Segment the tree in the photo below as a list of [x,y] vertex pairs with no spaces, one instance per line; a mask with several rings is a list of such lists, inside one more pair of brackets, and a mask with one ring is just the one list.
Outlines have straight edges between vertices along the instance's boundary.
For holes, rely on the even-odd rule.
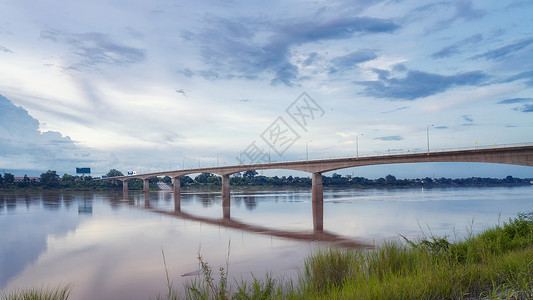
[[162,182],[166,183],[167,184],[171,184],[172,182],[172,178],[169,176],[165,176],[164,178],[163,176]]
[[65,173],[62,177],[61,180],[63,182],[73,182],[75,181],[75,177]]
[[123,173],[115,169],[111,169],[107,174],[106,176],[109,177],[124,176]]
[[10,173],[5,173],[4,176],[4,180],[3,180],[5,185],[9,185],[14,183],[14,175]]
[[397,180],[396,177],[390,174],[388,174],[385,178],[386,185],[387,184],[395,184]]
[[181,187],[182,186],[186,186],[184,185],[190,184],[194,182],[192,178],[186,175],[187,176],[182,176],[179,178],[180,182]]
[[195,178],[196,182],[201,183],[208,183],[208,178],[214,175],[210,173],[201,173]]
[[40,177],[40,181],[45,187],[49,188],[53,188],[58,186],[59,184],[59,175],[54,171],[49,170],[45,173],[42,173]]
[[2,175],[0,173],[0,188],[3,184],[4,179]]
[[250,178],[248,179],[253,179],[255,175],[259,174],[254,170],[249,170],[244,172],[243,177]]

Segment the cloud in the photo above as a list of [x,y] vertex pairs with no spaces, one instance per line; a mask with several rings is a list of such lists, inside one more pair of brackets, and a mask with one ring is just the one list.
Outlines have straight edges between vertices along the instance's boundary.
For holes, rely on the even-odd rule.
[[100,65],[110,64],[111,65],[127,65],[137,63],[144,61],[146,56],[144,50],[132,47],[121,45],[111,40],[110,36],[100,33],[93,32],[81,33],[70,33],[57,30],[41,30],[41,38],[55,42],[65,44],[70,46],[72,54],[77,58],[70,67],[73,69],[86,68],[91,68]]
[[[188,67],[182,72],[188,76],[198,75],[210,80],[241,78],[254,79],[265,74],[273,77],[270,84],[292,86],[299,78],[299,68],[291,62],[292,53],[290,48],[300,45],[331,40],[338,40],[351,38],[357,34],[393,33],[399,26],[391,20],[365,17],[338,17],[322,20],[316,20],[303,22],[296,20],[272,20],[260,18],[255,19],[251,18],[238,20],[216,19],[208,22],[211,26],[197,33],[186,31],[182,33],[182,38],[187,42],[199,44],[202,61],[208,68],[192,70]],[[368,52],[351,53],[352,57],[341,58],[337,63],[354,64],[353,60],[363,61],[370,58],[372,54]],[[311,53],[308,60],[304,61],[303,66],[310,65],[317,56],[317,53]]]
[[533,86],[533,71],[525,71],[513,76],[509,77],[502,81],[505,83],[511,82],[524,79],[530,79],[525,83],[529,86]]
[[473,120],[472,115],[468,114],[470,115],[462,115],[463,120],[468,123],[463,123],[462,126],[476,126],[476,124],[474,124],[474,118]]
[[450,18],[437,23],[436,25],[428,30],[428,32],[433,32],[442,30],[447,28],[453,23],[458,20],[463,20],[467,21],[480,18],[486,15],[486,11],[478,9],[473,8],[471,0],[464,0],[460,1],[455,1],[455,10],[454,15]]
[[447,46],[436,52],[431,55],[431,57],[435,59],[449,57],[458,54],[462,53],[461,52],[460,48],[468,45],[477,43],[483,40],[483,35],[478,33],[467,38],[457,42],[449,46]]
[[364,93],[369,96],[380,98],[387,98],[397,100],[412,100],[423,97],[429,96],[443,92],[453,87],[458,86],[477,85],[485,81],[489,77],[481,71],[474,71],[447,76],[418,71],[408,71],[405,77],[401,78],[392,78],[389,71],[376,69],[373,71],[378,74],[378,81],[373,81],[355,82],[358,84],[366,86]]
[[382,137],[374,138],[375,140],[390,141],[396,141],[403,140],[403,137],[401,136],[397,136],[397,135],[395,136],[386,136]]
[[7,169],[39,169],[57,168],[63,170],[73,168],[78,163],[86,163],[90,162],[88,151],[77,146],[68,136],[64,136],[60,133],[55,131],[39,132],[39,122],[28,114],[28,112],[21,107],[15,106],[5,96],[0,95],[0,146],[0,164]]
[[498,102],[496,103],[498,104],[509,104],[520,103],[529,102],[533,102],[533,98],[514,98],[510,99],[502,100]]
[[478,55],[472,57],[472,59],[476,59],[483,58],[487,60],[497,60],[505,58],[510,55],[523,49],[533,43],[533,37],[528,39],[524,39],[505,46],[500,47],[493,50],[490,50],[482,54]]
[[519,107],[514,108],[514,110],[524,112],[533,112],[533,104],[527,104],[523,105]]
[[463,115],[462,118],[467,122],[472,122],[474,121],[472,117],[472,115]]
[[507,99],[497,102],[497,104],[507,104],[526,103],[524,105],[516,107],[512,108],[514,109],[512,110],[529,113],[527,112],[533,112],[533,105],[528,102],[533,102],[533,98],[510,98],[512,99]]
[[13,51],[5,47],[0,45],[0,52],[10,53],[14,53]]
[[400,107],[389,111],[381,112],[384,114],[391,113],[407,109],[410,107],[404,106],[402,107]]
[[377,58],[376,51],[367,49],[363,49],[348,54],[343,56],[340,56],[331,60],[333,67],[331,71],[332,72],[339,70],[349,69],[354,67],[358,64],[368,61],[373,60]]

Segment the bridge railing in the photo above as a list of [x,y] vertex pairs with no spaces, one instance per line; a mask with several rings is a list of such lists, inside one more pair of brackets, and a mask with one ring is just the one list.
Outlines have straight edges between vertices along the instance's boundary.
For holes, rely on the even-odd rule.
[[[533,146],[533,143],[530,142],[526,143],[521,143],[505,144],[491,145],[460,147],[438,149],[440,148],[430,149],[429,153],[442,152],[447,152],[471,150],[478,150],[500,148]],[[357,156],[358,158],[373,157],[381,157],[398,155],[428,153],[427,149],[416,148],[416,149],[404,151],[397,151],[393,150],[389,151],[377,152],[369,154],[365,154]],[[355,158],[357,155],[341,155],[337,156],[333,156],[317,158],[312,158],[308,160],[314,162],[328,160],[332,159]],[[306,159],[292,159],[290,160],[273,160],[269,163],[280,163],[299,162],[306,161]],[[160,170],[150,173],[143,173],[146,174],[163,173],[172,171],[193,170],[197,168],[186,168],[184,169],[180,169],[165,171]],[[255,163],[250,163],[244,164],[248,166],[269,164],[264,162],[259,162]],[[204,166],[197,169],[206,169],[217,166]],[[217,167],[239,166],[236,164],[234,165],[222,165]]]
[[[533,146],[533,143],[530,142],[526,143],[499,144],[495,145],[486,145],[463,147],[444,148],[440,148],[430,149],[429,153],[438,152],[451,152],[455,151],[478,150],[500,148],[516,147],[527,146]],[[360,158],[371,157],[380,157],[396,155],[412,154],[416,154],[427,153],[428,149],[416,148],[415,149],[403,150],[395,150],[375,152],[370,154],[366,153],[366,154],[356,156]],[[318,161],[333,159],[353,158],[357,155],[340,155],[336,156],[332,156],[316,158],[311,158],[307,161]],[[272,160],[271,163],[288,162],[306,161],[304,157],[303,159],[279,160]],[[247,165],[260,165],[265,163],[263,162],[259,162],[253,163]]]

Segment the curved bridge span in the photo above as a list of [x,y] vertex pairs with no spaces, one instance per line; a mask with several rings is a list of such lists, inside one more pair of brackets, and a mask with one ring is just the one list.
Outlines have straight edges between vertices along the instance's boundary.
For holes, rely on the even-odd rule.
[[158,172],[105,178],[105,180],[119,180],[123,182],[123,189],[126,194],[128,189],[127,181],[136,178],[144,180],[144,191],[148,191],[148,179],[159,176],[168,176],[174,179],[174,196],[179,208],[180,181],[178,177],[196,173],[212,173],[222,176],[222,198],[224,217],[229,217],[230,195],[230,185],[229,175],[240,172],[251,170],[279,169],[300,171],[312,173],[312,203],[323,203],[323,196],[322,173],[340,169],[363,166],[383,164],[434,162],[475,162],[533,166],[533,144],[525,145],[482,148],[459,150],[452,150],[418,153],[411,153],[355,157],[309,160],[301,161],[281,162],[201,168]]

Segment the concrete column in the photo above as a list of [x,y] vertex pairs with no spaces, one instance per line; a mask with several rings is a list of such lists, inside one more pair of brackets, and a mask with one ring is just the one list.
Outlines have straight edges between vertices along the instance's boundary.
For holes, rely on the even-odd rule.
[[181,198],[180,193],[180,177],[175,177],[173,178],[174,192],[174,197],[175,211],[180,211],[180,202]]
[[321,173],[312,173],[312,199],[313,221],[313,227],[315,231],[323,231],[323,181]]
[[150,195],[148,191],[143,191],[144,201],[144,202],[146,208],[150,208]]
[[312,176],[312,202],[323,202],[323,183],[322,174],[320,173],[313,173]]
[[222,200],[223,214],[223,218],[228,219],[230,218],[230,180],[229,175],[223,175],[222,178]]
[[123,192],[125,195],[128,191],[128,180],[124,180],[122,181],[123,185]]
[[312,202],[313,218],[313,227],[314,231],[323,231],[323,202]]
[[143,179],[143,192],[149,192],[149,179]]

